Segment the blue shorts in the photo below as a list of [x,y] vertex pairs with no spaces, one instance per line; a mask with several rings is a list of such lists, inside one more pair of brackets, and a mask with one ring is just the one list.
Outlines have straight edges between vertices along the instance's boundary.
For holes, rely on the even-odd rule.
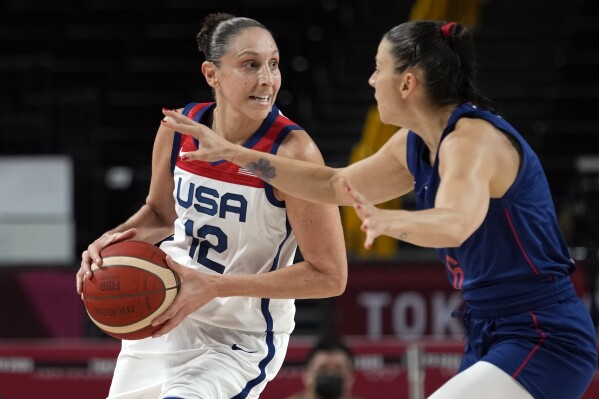
[[576,295],[571,286],[564,291],[528,308],[520,303],[516,306],[504,302],[499,307],[482,309],[467,305],[463,318],[467,334],[467,342],[460,372],[478,361],[482,360],[495,365],[514,378],[536,399],[549,399],[580,398],[588,387],[597,368],[597,336],[589,311]]

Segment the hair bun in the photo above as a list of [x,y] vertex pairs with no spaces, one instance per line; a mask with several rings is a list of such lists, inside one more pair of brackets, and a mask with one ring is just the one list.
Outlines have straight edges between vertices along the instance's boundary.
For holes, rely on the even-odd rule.
[[235,18],[235,15],[227,13],[223,13],[219,12],[210,14],[205,17],[202,23],[202,27],[196,38],[198,45],[199,50],[206,54],[209,52],[210,40],[215,29],[221,22]]

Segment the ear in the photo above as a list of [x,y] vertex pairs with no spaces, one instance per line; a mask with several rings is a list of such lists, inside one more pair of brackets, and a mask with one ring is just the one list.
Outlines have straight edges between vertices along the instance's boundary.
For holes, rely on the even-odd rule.
[[418,84],[418,79],[417,81],[416,75],[410,72],[408,72],[403,75],[399,85],[399,90],[402,98],[406,98],[414,92]]
[[204,61],[201,66],[201,70],[208,84],[213,88],[214,88],[218,87],[219,83],[217,73],[217,68],[213,63],[208,61]]

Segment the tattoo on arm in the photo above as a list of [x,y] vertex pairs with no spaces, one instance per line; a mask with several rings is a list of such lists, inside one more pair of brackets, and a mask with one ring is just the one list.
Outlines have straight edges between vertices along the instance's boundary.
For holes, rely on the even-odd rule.
[[266,182],[270,182],[270,180],[276,178],[276,169],[272,166],[268,160],[264,159],[259,159],[258,162],[251,162],[246,165],[245,168],[252,173],[257,177],[265,181]]

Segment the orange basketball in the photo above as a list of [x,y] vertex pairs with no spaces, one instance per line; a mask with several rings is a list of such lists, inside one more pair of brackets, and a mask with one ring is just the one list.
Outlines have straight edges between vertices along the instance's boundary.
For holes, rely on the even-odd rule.
[[84,303],[89,316],[96,325],[108,335],[121,339],[135,340],[151,336],[161,326],[151,327],[151,321],[165,311],[175,299],[180,287],[179,277],[167,266],[165,253],[156,246],[140,241],[125,241],[108,246],[100,252],[103,262],[102,268],[92,264],[93,278],[84,280],[83,289]]

